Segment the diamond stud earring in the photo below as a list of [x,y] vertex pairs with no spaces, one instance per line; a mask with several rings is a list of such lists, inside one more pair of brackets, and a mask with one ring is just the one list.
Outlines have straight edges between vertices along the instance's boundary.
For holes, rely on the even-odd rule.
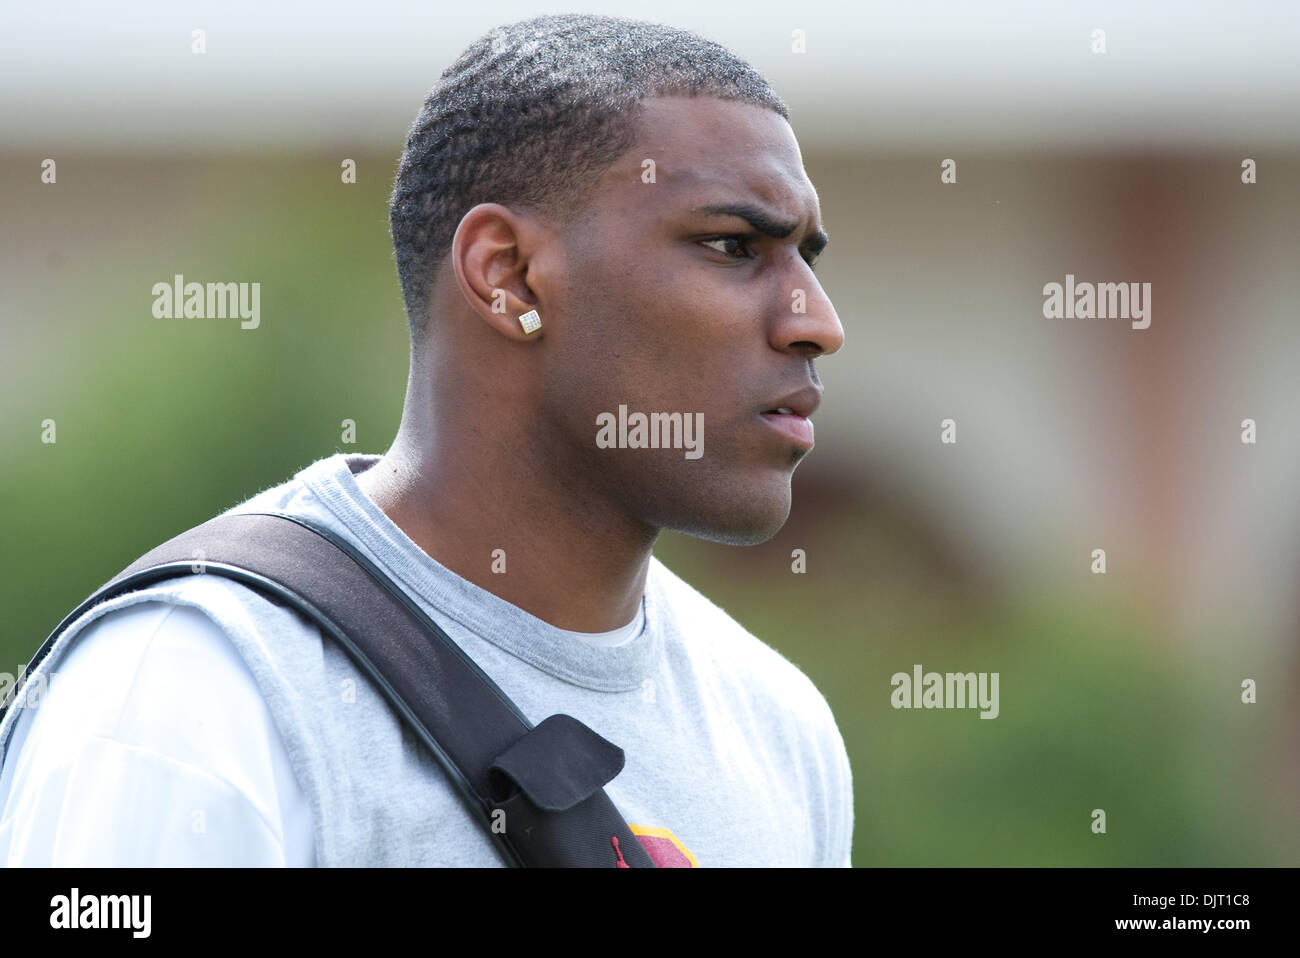
[[541,322],[536,310],[532,310],[520,316],[519,321],[525,333],[529,334],[541,327]]

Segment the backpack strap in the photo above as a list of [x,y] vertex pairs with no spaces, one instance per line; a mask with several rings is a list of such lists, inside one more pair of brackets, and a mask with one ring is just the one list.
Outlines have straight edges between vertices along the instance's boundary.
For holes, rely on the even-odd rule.
[[203,572],[233,579],[306,616],[343,647],[440,762],[470,813],[488,832],[506,864],[518,866],[656,867],[601,787],[623,770],[624,752],[573,717],[557,713],[533,727],[503,691],[403,591],[348,542],[310,520],[281,513],[237,513],[218,516],[171,539],[142,556],[65,617],[29,663],[33,672],[65,628],[96,604],[168,578]]

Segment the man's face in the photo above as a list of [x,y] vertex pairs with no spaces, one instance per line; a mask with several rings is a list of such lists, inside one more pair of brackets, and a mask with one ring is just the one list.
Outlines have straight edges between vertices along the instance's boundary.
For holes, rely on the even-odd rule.
[[[808,264],[823,243],[817,195],[807,177],[791,127],[779,114],[759,106],[705,97],[671,97],[646,100],[637,144],[612,165],[596,186],[589,205],[562,233],[564,273],[548,311],[560,319],[547,342],[543,411],[569,445],[567,460],[580,478],[575,485],[598,490],[648,525],[733,544],[753,544],[774,536],[789,515],[791,474],[810,448],[811,425],[803,420],[821,397],[813,357],[838,351],[844,339],[839,319]],[[599,448],[598,417],[605,412],[617,418],[622,404],[628,414],[679,413],[694,425],[702,420],[702,455],[687,459],[684,448]],[[767,235],[739,214],[741,206],[765,228],[785,235]]]

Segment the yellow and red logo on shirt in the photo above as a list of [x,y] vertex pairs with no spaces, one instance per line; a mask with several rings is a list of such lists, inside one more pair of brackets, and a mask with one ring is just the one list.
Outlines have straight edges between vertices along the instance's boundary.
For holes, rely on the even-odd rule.
[[688,848],[677,839],[669,829],[629,824],[629,828],[656,866],[660,868],[700,868],[698,861]]

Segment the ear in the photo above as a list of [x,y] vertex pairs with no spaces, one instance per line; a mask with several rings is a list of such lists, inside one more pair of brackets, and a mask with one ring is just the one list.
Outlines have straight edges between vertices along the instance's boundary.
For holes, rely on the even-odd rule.
[[539,299],[529,281],[530,268],[535,273],[538,265],[531,258],[546,237],[545,231],[534,216],[494,203],[484,203],[474,207],[463,216],[453,238],[450,257],[459,288],[466,301],[479,317],[497,332],[513,340],[535,340],[545,336],[545,329],[526,334],[518,317],[538,307]]

